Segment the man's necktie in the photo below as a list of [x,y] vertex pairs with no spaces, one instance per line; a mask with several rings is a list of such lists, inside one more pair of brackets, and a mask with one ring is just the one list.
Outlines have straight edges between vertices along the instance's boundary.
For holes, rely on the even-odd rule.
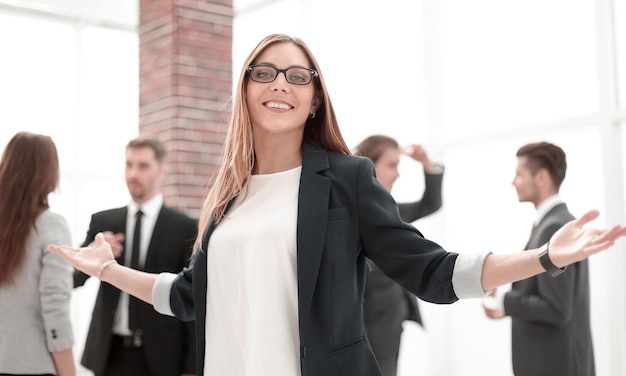
[[[133,238],[131,253],[131,262],[130,267],[139,271],[140,240],[141,238],[141,226],[143,214],[141,210],[137,210],[135,217],[135,224]],[[137,307],[140,301],[133,296],[129,296],[129,328],[133,333],[133,335],[137,335],[138,326]]]

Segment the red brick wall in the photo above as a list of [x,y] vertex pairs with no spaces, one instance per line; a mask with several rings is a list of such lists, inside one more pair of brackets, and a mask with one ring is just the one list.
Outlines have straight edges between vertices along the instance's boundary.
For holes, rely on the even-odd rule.
[[222,149],[232,88],[232,27],[233,15],[232,0],[215,1],[189,0],[140,0],[139,40],[140,44],[140,134],[156,136],[166,144],[169,150],[168,173],[163,190],[165,201],[169,206],[180,209],[197,218],[210,180],[216,171]]

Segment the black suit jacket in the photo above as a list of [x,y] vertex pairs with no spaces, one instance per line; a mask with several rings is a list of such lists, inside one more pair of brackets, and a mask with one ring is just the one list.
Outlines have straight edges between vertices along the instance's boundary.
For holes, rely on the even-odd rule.
[[[416,297],[384,274],[377,266],[373,265],[367,274],[365,289],[365,307],[376,312],[380,310],[390,310],[403,311],[404,306],[402,300],[406,301],[408,311],[403,320],[411,320],[423,326],[423,322]],[[413,202],[398,203],[399,215],[405,222],[410,223],[435,212],[442,207],[442,188],[443,174],[432,174],[424,173],[425,189],[421,200]],[[368,318],[369,325],[379,327],[383,330],[394,324],[374,318]],[[403,316],[403,312],[398,312],[394,317]],[[392,347],[398,344],[387,344]]]
[[[364,333],[362,311],[364,282],[367,256],[385,273],[410,291],[424,300],[440,303],[451,303],[457,300],[451,281],[457,254],[444,251],[439,245],[426,239],[411,225],[401,220],[396,203],[383,186],[376,180],[372,162],[366,158],[333,153],[305,142],[303,146],[303,156],[299,195],[297,223],[297,271],[301,376],[379,376],[380,372]],[[207,272],[206,246],[216,225],[213,221],[204,235],[202,249],[195,252],[191,266],[177,276],[171,290],[170,305],[175,315],[182,319],[196,319],[196,335],[198,339],[197,372],[201,376],[204,364]]]
[[[556,277],[545,273],[514,283],[511,290],[503,297],[506,314],[512,316],[512,345],[513,369],[516,376],[595,376],[594,358],[590,322],[590,302],[588,261],[584,260],[569,266],[565,272]],[[550,240],[553,234],[566,223],[574,219],[564,204],[559,204],[550,210],[533,230],[526,249],[538,248]]]
[[[195,373],[195,335],[193,322],[185,323],[175,318],[162,315],[156,312],[151,305],[141,302],[138,311],[138,320],[143,332],[143,348],[153,375],[162,376],[178,376],[184,373]],[[178,212],[163,206],[158,216],[147,252],[143,270],[151,273],[166,272],[178,273],[188,264],[197,231],[196,221]],[[119,300],[120,290],[107,283],[101,283],[95,304],[81,363],[97,375],[103,372],[107,363],[112,334],[112,328],[114,317]],[[98,232],[110,231],[116,233],[126,233],[127,208],[123,207],[93,214],[83,247],[90,244]],[[75,287],[82,285],[89,276],[77,271],[74,278]],[[124,257],[123,251],[120,260]]]

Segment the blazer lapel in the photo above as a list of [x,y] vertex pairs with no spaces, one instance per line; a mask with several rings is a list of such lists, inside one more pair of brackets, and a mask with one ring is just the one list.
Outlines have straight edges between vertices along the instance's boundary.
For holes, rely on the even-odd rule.
[[524,249],[527,250],[531,248],[531,244],[535,243],[534,242],[535,235],[537,231],[536,232],[538,225],[533,224],[530,237],[527,243],[526,244]]
[[566,207],[564,203],[559,203],[549,210],[542,218],[538,224],[533,226],[530,238],[525,248],[526,249],[531,249],[536,248],[541,246],[543,244],[539,244],[539,238],[538,238],[543,231],[545,226],[548,219],[554,215],[559,211]]
[[[321,261],[326,230],[331,180],[317,173],[329,168],[328,155],[326,151],[305,141],[303,145],[302,169],[299,193],[297,221],[297,269],[299,313],[299,327],[305,329],[307,322]],[[204,267],[205,273],[199,273],[197,280],[194,280],[194,291],[203,286],[206,293],[206,255],[196,255],[196,267]],[[217,225],[216,225],[213,218],[203,236],[202,248],[196,252],[207,252],[209,237]],[[228,205],[227,212],[236,199],[232,199]]]
[[158,248],[158,245],[162,236],[167,233],[167,229],[164,226],[163,222],[168,210],[164,204],[159,211],[149,242],[144,263],[144,270],[150,261],[151,262],[153,256]]
[[303,145],[302,169],[299,193],[297,221],[297,267],[300,333],[304,333],[308,320],[309,313],[320,266],[327,224],[328,206],[331,182],[328,178],[317,173],[329,168],[328,156],[326,151],[305,141]]
[[[128,207],[121,208],[113,214],[112,223],[115,225],[111,228],[105,229],[114,233],[123,233],[126,237],[126,225],[128,213]],[[122,243],[122,250],[119,257],[117,259],[120,264],[125,265],[126,249],[126,242],[125,239]]]

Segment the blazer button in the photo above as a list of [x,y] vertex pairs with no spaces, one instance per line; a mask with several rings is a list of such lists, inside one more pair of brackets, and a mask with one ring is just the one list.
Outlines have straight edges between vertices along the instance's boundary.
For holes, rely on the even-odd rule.
[[302,358],[306,358],[306,352],[307,348],[306,347],[302,347],[302,352],[301,350]]

